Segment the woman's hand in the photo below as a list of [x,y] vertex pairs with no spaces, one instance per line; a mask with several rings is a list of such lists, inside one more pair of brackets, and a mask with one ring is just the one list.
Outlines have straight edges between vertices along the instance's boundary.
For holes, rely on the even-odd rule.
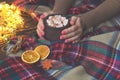
[[45,32],[44,34],[44,28],[43,19],[47,16],[51,14],[53,14],[52,10],[51,12],[47,12],[41,15],[37,25],[37,30],[36,31],[40,39],[45,40],[44,36]]
[[83,29],[80,22],[80,17],[74,16],[72,17],[71,18],[70,22],[71,26],[69,28],[65,29],[61,32],[62,34],[60,37],[60,39],[65,39],[65,42],[68,43],[68,42],[77,43],[80,39],[81,34],[82,36]]
[[39,38],[44,40],[45,39],[44,36],[45,32],[44,34],[44,28],[43,19],[47,16],[44,14],[42,15],[41,15],[37,25],[37,30],[36,30],[39,37]]

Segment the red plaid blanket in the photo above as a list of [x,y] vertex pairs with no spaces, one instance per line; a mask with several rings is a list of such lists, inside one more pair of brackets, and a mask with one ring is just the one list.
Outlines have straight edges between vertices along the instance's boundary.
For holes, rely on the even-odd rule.
[[[67,44],[63,43],[63,41],[54,42],[49,46],[51,50],[51,54],[49,56],[50,59],[56,59],[56,60],[64,62],[72,66],[73,67],[80,65],[84,66],[85,70],[91,75],[97,79],[102,80],[119,80],[120,78],[120,27],[110,27],[104,26],[93,32],[90,32],[84,35],[81,41],[81,43],[77,44]],[[41,66],[41,62],[39,62],[33,65],[30,65],[23,63],[19,57],[11,57],[0,61],[0,80],[56,80],[58,76],[51,75],[51,72],[44,70]],[[84,0],[83,8],[81,5],[81,8],[72,8],[70,12],[75,12],[72,14],[78,14],[83,11],[89,10],[94,8],[94,6],[88,4],[96,4],[96,2],[100,2],[104,0]],[[93,2],[95,3],[90,3],[90,1]],[[118,17],[118,21],[116,22],[120,21]],[[57,64],[58,66],[62,64]],[[31,1],[33,0],[29,0]],[[86,3],[87,5],[85,5]],[[98,3],[97,5],[99,5]],[[21,7],[23,7],[22,5]],[[84,7],[85,6],[85,9]]]
[[22,61],[21,60],[19,57],[14,57],[12,58],[7,58],[3,61],[0,61],[0,79],[3,80],[56,80],[56,79],[50,76],[49,73],[46,72],[42,67],[41,63],[39,62],[33,65],[26,64]]
[[[87,35],[89,35],[89,38],[86,38],[85,40],[78,44],[67,44],[61,41],[55,42],[54,42],[49,46],[51,50],[51,54],[49,56],[50,59],[55,59],[66,63],[74,67],[80,65],[84,66],[85,70],[91,75],[97,79],[102,80],[119,80],[120,78],[120,29],[118,28],[111,28],[113,29],[108,28],[107,31],[110,35],[112,34],[111,39],[110,38],[108,42],[101,41],[98,39],[94,38],[94,36],[90,38],[89,32]],[[15,57],[11,58],[7,58],[3,60],[0,61],[0,79],[5,80],[20,80],[18,79],[25,80],[56,80],[57,78],[57,76],[51,76],[50,73],[42,68],[41,66],[41,62],[39,62],[33,65],[31,65],[23,63],[19,57]],[[105,36],[105,34],[100,34],[97,31],[97,35],[100,39],[100,35]],[[103,29],[98,29],[98,31],[101,31]],[[109,29],[110,32],[108,32]],[[94,35],[96,35],[95,33]]]
[[[89,40],[88,41],[84,41],[82,44],[81,42],[81,46],[76,45],[72,45],[61,43],[54,44],[52,47],[52,50],[53,54],[51,54],[51,58],[54,59],[60,60],[74,66],[80,65],[84,66],[84,67],[88,73],[95,77],[96,79],[103,80],[110,80],[108,79],[115,80],[119,80],[120,78],[120,63],[119,59],[120,55],[120,50],[117,50],[107,45],[103,44],[99,42],[93,41],[89,41]],[[64,48],[62,51],[61,49],[64,47]],[[76,51],[73,51],[74,50]]]

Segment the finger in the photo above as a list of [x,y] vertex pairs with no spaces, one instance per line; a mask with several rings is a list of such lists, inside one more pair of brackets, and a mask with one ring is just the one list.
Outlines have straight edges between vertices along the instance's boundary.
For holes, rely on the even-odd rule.
[[50,14],[46,12],[44,13],[39,17],[42,19],[43,19]]
[[41,35],[42,34],[38,32],[40,31],[36,30],[37,33],[39,38],[43,40],[45,40],[45,38]]
[[81,17],[78,17],[75,23],[78,27],[81,27],[80,18]]
[[37,29],[42,30],[44,30],[43,20],[41,19],[40,19],[37,25]]
[[39,32],[39,35],[40,33],[43,37],[45,33],[44,34],[44,29],[43,31],[40,27],[38,29],[37,27],[37,31]]
[[79,31],[80,33],[81,31],[80,30],[76,30],[76,31],[63,35],[61,35],[65,37],[63,38],[66,39],[73,37],[77,35],[80,35]]
[[77,17],[73,16],[72,15],[70,22],[71,25],[74,25],[77,19]]
[[69,27],[63,30],[62,30],[61,34],[64,34],[62,35],[67,34],[68,34],[77,30],[79,28],[75,25],[73,25]]
[[41,37],[42,36],[40,31],[37,29],[36,31],[38,36]]
[[44,25],[40,25],[42,26],[37,26],[37,29],[40,31],[44,31]]
[[65,43],[72,42],[78,40],[79,40],[79,36],[78,35],[65,40]]
[[77,39],[71,42],[74,44],[79,42],[81,40],[79,39],[81,38]]
[[38,22],[37,27],[41,26],[43,24],[43,20],[40,18]]
[[80,37],[82,35],[83,31],[83,27],[81,25],[80,21],[80,17],[78,17],[76,22],[76,26],[78,26]]

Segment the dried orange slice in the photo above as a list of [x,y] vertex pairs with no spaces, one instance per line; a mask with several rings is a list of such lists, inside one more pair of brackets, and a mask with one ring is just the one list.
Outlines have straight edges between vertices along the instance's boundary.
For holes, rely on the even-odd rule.
[[36,52],[32,50],[28,50],[24,52],[23,53],[21,56],[21,58],[23,62],[31,64],[36,62],[40,59],[40,55]]
[[39,45],[41,46],[37,46],[34,50],[36,52],[40,54],[41,58],[41,60],[43,60],[47,58],[50,52],[50,50],[48,46],[46,45]]

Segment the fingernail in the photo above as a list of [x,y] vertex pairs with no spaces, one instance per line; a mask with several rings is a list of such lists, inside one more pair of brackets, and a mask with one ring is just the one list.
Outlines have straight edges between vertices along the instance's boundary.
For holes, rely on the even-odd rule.
[[44,14],[43,14],[39,17],[43,19],[45,16]]
[[71,20],[70,23],[72,25],[74,25],[74,21]]
[[60,36],[60,39],[63,39],[64,37],[65,36]]
[[65,40],[65,43],[68,43],[69,41],[70,40]]
[[64,34],[67,32],[65,31],[60,32],[63,34]]
[[44,32],[42,32],[41,35],[44,36]]

